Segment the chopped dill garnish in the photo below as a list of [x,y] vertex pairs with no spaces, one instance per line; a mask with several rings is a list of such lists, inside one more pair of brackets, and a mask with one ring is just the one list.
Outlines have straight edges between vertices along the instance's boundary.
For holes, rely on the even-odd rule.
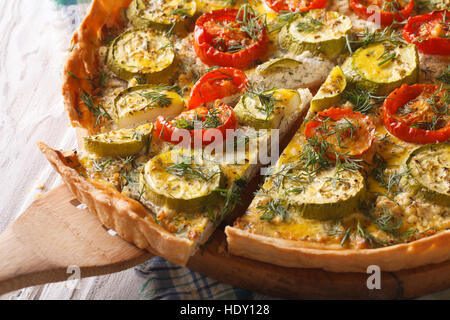
[[207,172],[207,170],[202,169],[193,165],[194,160],[191,157],[190,159],[186,159],[180,162],[167,167],[166,170],[167,172],[179,177],[183,177],[189,179],[200,179],[204,181],[208,181],[221,172]]
[[347,36],[346,38],[347,48],[351,55],[354,50],[360,47],[368,46],[373,43],[389,42],[395,45],[404,44],[405,42],[402,37],[401,33],[400,33],[391,27],[387,27],[381,30],[377,30],[370,32],[367,28],[361,33],[357,34],[357,40],[350,40]]
[[94,159],[92,164],[93,170],[96,172],[102,172],[112,161],[112,159],[109,159],[101,162],[96,159]]
[[280,11],[278,16],[274,19],[274,21],[271,25],[271,30],[268,32],[272,33],[278,31],[295,20],[300,14],[299,12],[287,11],[281,10],[283,11]]
[[363,114],[367,114],[371,112],[373,108],[385,100],[387,96],[377,96],[373,95],[370,91],[359,87],[353,87],[355,88],[348,89],[343,92],[343,98],[353,104],[353,111],[359,112]]
[[168,107],[171,103],[172,100],[167,94],[154,90],[150,91],[144,92],[139,92],[138,94],[148,100],[149,105],[151,105],[155,104],[160,106],[161,107]]
[[266,121],[270,116],[274,110],[275,104],[279,100],[273,97],[275,88],[265,89],[264,86],[256,86],[250,83],[247,91],[245,95],[253,99],[257,98],[262,106],[263,107],[257,107],[257,109],[265,113]]
[[224,206],[222,208],[215,218],[215,224],[221,221],[234,210],[237,205],[240,204],[241,199],[241,195],[243,191],[247,185],[247,181],[242,178],[237,178],[228,189],[216,189],[215,191],[219,193],[225,200]]
[[280,216],[284,223],[285,222],[286,222],[289,216],[289,214],[288,209],[287,209],[285,204],[281,200],[277,198],[278,199],[271,199],[266,205],[262,206],[257,206],[257,209],[264,213],[260,216],[261,221],[262,220],[268,220],[270,221],[277,216]]
[[301,22],[297,24],[297,30],[301,32],[311,32],[321,28],[324,24],[321,20],[310,17],[308,17],[308,20],[310,21],[305,22]]

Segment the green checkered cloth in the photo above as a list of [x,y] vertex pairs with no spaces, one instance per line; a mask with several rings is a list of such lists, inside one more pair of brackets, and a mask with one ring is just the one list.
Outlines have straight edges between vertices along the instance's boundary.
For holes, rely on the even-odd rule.
[[[140,296],[144,299],[210,299],[216,300],[223,299],[253,299],[257,300],[270,299],[274,298],[255,293],[224,284],[184,267],[180,267],[160,257],[156,257],[141,265],[135,268],[137,275],[145,278],[145,282],[140,290]],[[70,21],[73,31],[77,28],[80,23],[91,0],[52,0],[57,4],[57,8],[62,12],[67,21]],[[450,299],[450,290],[423,297],[425,299]]]

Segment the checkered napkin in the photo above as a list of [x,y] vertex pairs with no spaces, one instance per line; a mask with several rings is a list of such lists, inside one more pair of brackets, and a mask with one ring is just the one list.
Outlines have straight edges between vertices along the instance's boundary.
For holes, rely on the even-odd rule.
[[270,297],[248,291],[224,284],[186,268],[178,266],[160,257],[156,257],[141,265],[135,268],[138,275],[147,278],[141,289],[140,294],[143,299],[211,299],[215,300],[230,299],[260,300],[265,299],[270,299]]
[[[141,299],[212,299],[216,300],[223,299],[253,299],[258,300],[273,299],[270,297],[244,290],[225,284],[204,276],[187,268],[180,267],[160,257],[156,257],[141,265],[135,268],[138,275],[147,279],[140,290]],[[71,24],[73,31],[77,28],[85,14],[88,5],[92,0],[52,0],[57,4],[57,8],[61,11],[65,19]],[[450,299],[450,290],[445,291],[424,297],[421,299]]]

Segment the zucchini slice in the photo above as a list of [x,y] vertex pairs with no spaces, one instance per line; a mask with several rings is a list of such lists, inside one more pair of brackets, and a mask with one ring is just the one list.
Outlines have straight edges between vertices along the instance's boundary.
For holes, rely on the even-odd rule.
[[415,45],[411,44],[396,44],[386,41],[384,42],[371,44],[355,51],[351,58],[351,66],[347,63],[343,70],[352,69],[354,73],[350,72],[348,76],[351,82],[355,83],[360,87],[379,95],[386,95],[403,84],[412,84],[418,82],[419,70],[419,59],[417,50]]
[[86,151],[99,157],[111,156],[112,157],[122,157],[132,155],[140,152],[148,143],[149,138],[152,131],[153,125],[151,124],[145,124],[133,129],[123,129],[115,130],[105,133],[83,137],[83,144]]
[[181,24],[191,17],[195,15],[197,6],[195,0],[161,0],[157,1],[153,0],[133,0],[126,11],[127,17],[134,26],[138,28],[146,27],[161,28],[169,28],[173,24]]
[[343,72],[339,66],[336,66],[330,73],[327,78],[311,101],[311,110],[317,112],[332,106],[340,100],[342,93],[346,87],[346,78]]
[[157,116],[161,115],[165,117],[177,116],[184,109],[184,102],[181,96],[166,86],[141,85],[128,88],[119,93],[114,100],[113,113],[113,120],[119,128],[132,128],[139,124],[150,122],[154,122]]
[[312,179],[307,179],[303,182],[286,179],[278,192],[278,197],[286,201],[289,205],[290,211],[308,219],[325,220],[338,219],[348,214],[354,213],[358,208],[360,199],[365,190],[365,183],[363,175],[359,172],[347,171],[336,172],[336,168],[318,171]]
[[298,18],[283,27],[279,34],[279,42],[281,47],[295,54],[299,54],[308,50],[314,53],[321,52],[331,59],[337,57],[343,50],[346,44],[345,37],[352,27],[351,20],[344,15],[333,11],[327,11],[320,9],[314,9],[303,14],[299,14]]
[[149,29],[137,29],[127,31],[118,36],[111,44],[108,52],[107,61],[108,66],[118,77],[127,81],[136,78],[150,83],[155,82],[161,83],[166,81],[174,70],[173,63],[175,54],[170,40],[162,34],[156,31]]
[[264,75],[269,75],[273,72],[276,72],[285,69],[293,68],[297,67],[302,64],[301,62],[294,59],[288,58],[276,58],[268,61],[258,66],[256,70],[259,74]]
[[223,185],[223,175],[220,167],[215,161],[191,153],[180,149],[174,149],[174,150],[158,155],[146,163],[144,169],[139,178],[141,190],[145,199],[161,207],[166,207],[178,211],[197,211],[219,201],[220,196],[215,190]]
[[249,94],[243,95],[234,109],[237,118],[240,123],[258,129],[264,129],[279,128],[281,121],[285,118],[289,118],[294,113],[301,103],[301,99],[300,95],[296,90],[282,89],[276,89],[263,92],[258,96],[253,96]]
[[[408,157],[406,161],[406,165],[410,175],[418,185],[418,190],[423,194],[425,198],[429,200],[445,206],[450,206],[450,143],[441,143],[439,144],[429,144],[415,149]],[[412,183],[405,180],[404,182]]]

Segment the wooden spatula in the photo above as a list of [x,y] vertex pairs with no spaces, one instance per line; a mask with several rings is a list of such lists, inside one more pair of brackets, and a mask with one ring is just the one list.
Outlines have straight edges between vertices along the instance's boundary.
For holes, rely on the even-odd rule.
[[0,294],[33,285],[67,280],[71,274],[67,272],[69,266],[76,266],[80,268],[81,276],[85,277],[116,272],[132,267],[152,257],[148,252],[141,250],[117,236],[113,236],[104,229],[98,219],[87,210],[76,208],[80,204],[66,186],[62,185],[45,194],[37,200],[10,226],[0,236]]
[[[116,272],[129,268],[149,259],[153,256],[116,236],[112,236],[101,224],[95,215],[89,213],[87,209],[79,209],[80,204],[64,184],[47,193],[32,204],[0,237],[0,294],[28,286],[65,280],[69,279],[68,267],[75,266],[80,267],[81,277],[86,277]],[[303,298],[381,299],[410,298],[445,289],[450,287],[450,261],[439,264],[395,272],[381,272],[381,289],[371,290],[367,288],[366,282],[369,275],[364,273],[336,273],[315,269],[298,269],[282,267],[230,255],[226,252],[226,240],[222,229],[217,229],[212,242],[189,260],[188,267],[219,281],[250,290],[276,296],[294,299]],[[243,211],[250,200],[248,199],[242,207]]]

